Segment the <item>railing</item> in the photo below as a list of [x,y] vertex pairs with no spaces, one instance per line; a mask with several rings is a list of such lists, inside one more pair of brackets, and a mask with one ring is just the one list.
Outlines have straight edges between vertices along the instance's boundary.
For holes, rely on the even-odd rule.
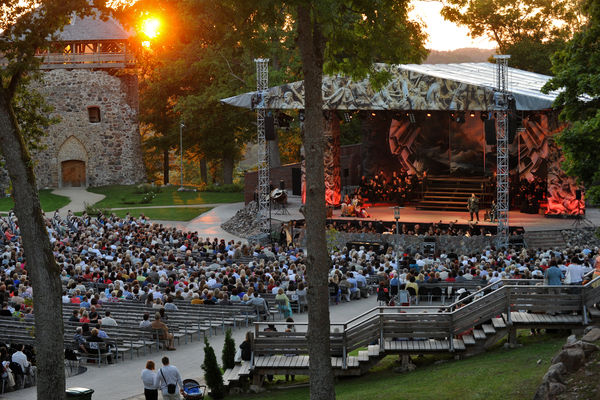
[[131,53],[52,53],[48,54],[41,54],[38,57],[43,59],[40,69],[69,68],[77,68],[77,66],[84,67],[88,64],[104,64],[122,67],[127,65],[131,65],[135,63],[135,56]]
[[[410,338],[448,339],[450,352],[454,351],[454,337],[499,315],[506,314],[508,327],[512,326],[511,313],[516,311],[536,313],[583,313],[583,324],[587,324],[587,307],[600,301],[600,276],[584,286],[553,286],[543,285],[541,280],[505,280],[492,283],[461,300],[448,306],[410,307],[376,307],[355,317],[344,323],[332,324],[332,331],[330,335],[332,356],[342,356],[342,369],[347,369],[347,355],[351,352],[372,343],[379,342],[380,351],[384,351],[385,339]],[[263,332],[260,328],[268,323],[258,321],[255,325],[253,353],[262,354],[308,354],[308,343],[306,337],[307,323],[289,323],[284,322],[270,323],[277,326],[294,325],[296,332]],[[490,293],[482,295],[496,285],[502,285]],[[408,309],[416,312],[406,312]]]

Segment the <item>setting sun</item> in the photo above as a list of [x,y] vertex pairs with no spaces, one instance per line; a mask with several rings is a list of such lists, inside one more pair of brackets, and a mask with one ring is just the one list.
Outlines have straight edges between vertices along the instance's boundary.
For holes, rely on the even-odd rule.
[[142,23],[141,30],[147,37],[151,39],[156,37],[160,34],[159,30],[161,25],[161,21],[157,18],[152,17],[145,19]]

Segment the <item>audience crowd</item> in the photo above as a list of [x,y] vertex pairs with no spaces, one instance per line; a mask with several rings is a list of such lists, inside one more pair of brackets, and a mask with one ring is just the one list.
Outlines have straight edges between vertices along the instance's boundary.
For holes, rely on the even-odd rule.
[[[157,325],[168,311],[177,310],[177,300],[197,304],[251,304],[268,312],[264,298],[273,296],[282,307],[285,318],[292,315],[290,304],[307,294],[305,252],[295,245],[276,244],[262,246],[202,237],[198,232],[186,232],[149,221],[144,217],[88,216],[77,217],[70,214],[64,219],[56,215],[47,221],[47,231],[61,274],[64,289],[62,303],[76,305],[70,320],[81,323],[74,332],[74,340],[83,352],[107,335],[101,327],[118,324],[108,311],[100,311],[102,303],[133,301],[151,305],[158,315],[145,314],[140,327]],[[406,253],[401,248],[396,255],[393,248],[380,249],[367,246],[355,246],[332,251],[329,284],[331,300],[335,303],[368,297],[370,286],[390,287],[399,283],[413,287],[417,293],[422,283],[477,281],[483,286],[503,278],[522,279],[546,279],[553,284],[581,285],[587,272],[597,268],[593,276],[600,275],[600,263],[595,262],[599,252],[597,248],[541,250],[489,249],[479,254],[459,254],[444,252],[430,256]],[[32,320],[35,308],[32,299],[33,290],[28,275],[17,221],[13,214],[0,220],[0,293],[1,315]],[[436,223],[425,227],[403,225],[402,232],[408,234],[461,234],[451,226],[442,229]],[[14,355],[24,349],[0,344],[3,377],[16,362]],[[377,223],[369,222],[363,229],[378,232]],[[31,348],[24,360],[31,363],[34,356]],[[30,373],[25,367],[22,373]]]

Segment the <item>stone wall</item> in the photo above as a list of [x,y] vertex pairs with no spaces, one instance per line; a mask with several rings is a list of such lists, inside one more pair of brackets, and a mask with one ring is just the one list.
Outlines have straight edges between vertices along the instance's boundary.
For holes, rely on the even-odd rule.
[[[33,156],[36,161],[35,171],[39,187],[62,187],[62,178],[61,163],[68,160],[77,160],[85,162],[86,186],[98,186],[112,184],[133,184],[145,181],[145,169],[142,161],[141,142],[138,120],[137,78],[133,75],[115,76],[106,71],[81,70],[53,70],[42,74],[42,81],[33,83],[33,87],[45,96],[48,103],[53,106],[55,114],[62,120],[49,128],[49,134],[42,140],[46,148]],[[100,107],[100,123],[89,122],[88,107]]]
[[443,250],[447,252],[454,252],[458,254],[468,254],[485,250],[489,246],[494,246],[496,240],[495,236],[475,236],[471,237],[461,236],[452,236],[446,235],[429,237],[425,236],[380,234],[364,233],[328,232],[328,247],[333,248],[341,249],[349,242],[375,242],[386,243],[393,247],[397,245],[404,251],[414,253],[418,252],[423,253],[426,242],[427,244],[426,239],[434,241],[436,250]]

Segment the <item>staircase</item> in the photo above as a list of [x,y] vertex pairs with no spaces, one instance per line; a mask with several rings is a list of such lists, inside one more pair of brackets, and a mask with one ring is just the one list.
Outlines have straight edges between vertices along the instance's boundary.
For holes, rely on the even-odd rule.
[[[334,330],[330,336],[333,372],[337,376],[357,376],[366,373],[384,357],[391,354],[406,355],[451,353],[460,357],[466,357],[484,352],[507,335],[510,343],[516,344],[516,329],[546,328],[559,329],[577,329],[589,324],[593,318],[600,319],[600,315],[589,312],[593,304],[600,302],[600,286],[594,288],[589,284],[583,287],[559,287],[539,286],[540,280],[505,280],[499,288],[486,295],[496,283],[488,286],[462,300],[472,300],[469,304],[463,305],[458,302],[448,306],[418,307],[418,311],[410,312],[410,307],[377,307],[343,324],[343,330]],[[308,343],[306,337],[307,323],[295,323],[296,332],[265,332],[262,323],[256,323],[252,341],[253,361],[235,366],[224,373],[225,385],[229,387],[237,385],[252,373],[258,384],[261,376],[286,374],[309,375]]]
[[427,182],[423,197],[419,202],[415,208],[420,209],[458,211],[466,212],[467,208],[467,201],[473,192],[479,198],[480,202],[479,206],[481,210],[488,208],[491,203],[492,197],[492,193],[488,193],[488,184],[489,180],[485,178],[468,178],[446,177],[429,177]]
[[560,230],[552,230],[550,231],[545,231],[525,232],[524,237],[525,242],[527,247],[530,248],[536,249],[540,248],[544,249],[563,248],[567,245]]

